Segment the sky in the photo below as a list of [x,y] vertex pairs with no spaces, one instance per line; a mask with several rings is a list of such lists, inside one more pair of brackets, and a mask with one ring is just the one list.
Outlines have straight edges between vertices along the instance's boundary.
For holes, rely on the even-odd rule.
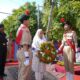
[[38,5],[42,6],[43,4],[43,2],[44,0],[0,0],[0,12],[11,13],[9,14],[4,14],[0,13],[0,22],[3,20],[12,13],[13,9],[16,9],[23,5],[27,2],[34,2],[35,1],[36,3],[36,5]]

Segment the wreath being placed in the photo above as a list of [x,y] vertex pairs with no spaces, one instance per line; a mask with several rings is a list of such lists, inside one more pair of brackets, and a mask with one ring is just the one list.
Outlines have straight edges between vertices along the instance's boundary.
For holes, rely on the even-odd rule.
[[55,50],[54,45],[49,42],[45,42],[41,44],[40,47],[40,51],[38,55],[39,58],[41,62],[48,63],[50,63],[54,61],[56,56],[56,48]]

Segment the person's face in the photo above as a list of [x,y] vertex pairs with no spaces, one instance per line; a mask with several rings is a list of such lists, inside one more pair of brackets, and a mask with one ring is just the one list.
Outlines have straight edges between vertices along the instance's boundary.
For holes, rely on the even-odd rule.
[[42,30],[39,34],[39,37],[42,38],[44,34],[44,32]]
[[64,24],[64,30],[66,31],[70,29],[70,26],[66,24],[65,26]]
[[27,26],[29,26],[29,20],[24,20],[24,24]]

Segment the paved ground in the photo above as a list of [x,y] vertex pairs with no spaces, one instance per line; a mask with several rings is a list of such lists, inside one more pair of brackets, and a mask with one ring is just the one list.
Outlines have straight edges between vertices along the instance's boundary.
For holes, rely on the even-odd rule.
[[[65,74],[63,73],[57,72],[55,69],[55,65],[47,65],[46,67],[46,71],[44,77],[44,79],[43,80],[67,80],[65,78]],[[9,66],[8,68],[7,66],[5,72],[7,75],[8,76],[3,79],[5,80],[17,80],[18,76],[18,66]],[[80,76],[78,75],[80,75],[80,71],[78,72],[76,72],[75,79],[76,80],[80,80]],[[32,79],[30,80],[35,80],[34,73],[33,71],[31,74],[32,78],[31,76]],[[79,79],[76,79],[76,75],[78,78]],[[63,79],[61,79],[61,78],[62,78]]]
[[[17,80],[18,76],[18,67],[16,66],[8,66],[10,67],[6,67],[5,72],[7,75],[8,76],[3,79],[5,80]],[[45,71],[44,79],[42,80],[58,80],[56,77],[47,71],[46,73]],[[35,80],[34,73],[34,72],[31,73],[32,79],[30,80]]]

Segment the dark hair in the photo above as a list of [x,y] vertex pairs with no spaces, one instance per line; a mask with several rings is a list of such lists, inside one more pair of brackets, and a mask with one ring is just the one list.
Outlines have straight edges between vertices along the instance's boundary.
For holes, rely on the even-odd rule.
[[71,28],[72,28],[72,26],[70,22],[69,21],[65,21],[64,24],[64,26],[67,25]]
[[26,15],[27,14],[22,14],[19,19],[19,20],[22,24],[24,21],[25,20],[29,20],[30,16]]

